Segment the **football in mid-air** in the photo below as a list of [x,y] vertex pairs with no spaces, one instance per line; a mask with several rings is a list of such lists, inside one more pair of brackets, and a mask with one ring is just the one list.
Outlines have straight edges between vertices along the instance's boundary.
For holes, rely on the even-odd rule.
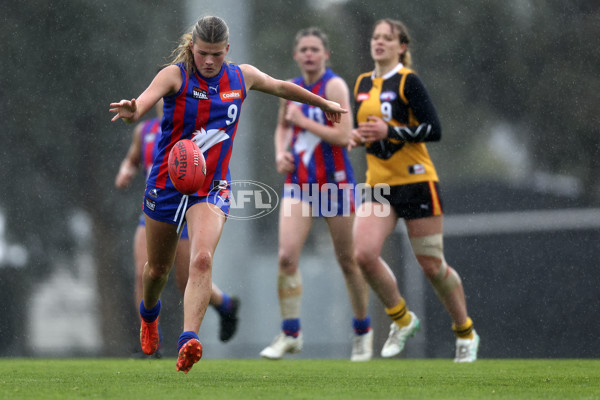
[[192,141],[188,139],[182,139],[173,146],[169,154],[168,163],[168,174],[174,186],[180,193],[188,195],[195,193],[200,189],[206,176],[206,166],[204,157],[199,147]]

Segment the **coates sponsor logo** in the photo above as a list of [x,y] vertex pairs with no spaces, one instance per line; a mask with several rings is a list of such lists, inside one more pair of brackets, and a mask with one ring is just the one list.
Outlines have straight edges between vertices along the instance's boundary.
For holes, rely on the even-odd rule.
[[368,100],[370,96],[369,93],[358,93],[356,97],[356,99],[359,103],[360,102]]
[[225,92],[220,93],[221,100],[225,102],[230,102],[234,100],[235,99],[240,99],[241,97],[241,91],[239,90],[235,90],[231,91]]
[[392,91],[386,91],[381,93],[380,98],[381,101],[392,101],[396,99],[397,97],[396,93]]
[[[257,219],[266,216],[275,210],[279,203],[279,197],[276,191],[268,185],[261,182],[250,180],[238,180],[229,182],[229,199],[230,206],[228,219],[246,220]],[[210,195],[214,194],[218,195],[221,185],[215,185],[211,191]]]

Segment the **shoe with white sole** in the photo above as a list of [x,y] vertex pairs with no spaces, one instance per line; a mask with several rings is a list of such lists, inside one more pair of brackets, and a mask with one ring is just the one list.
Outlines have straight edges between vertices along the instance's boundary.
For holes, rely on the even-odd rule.
[[351,361],[356,362],[368,361],[371,360],[373,353],[373,330],[371,329],[366,334],[360,335],[354,334],[353,341],[351,357]]
[[478,346],[479,348],[480,338],[477,333],[473,331],[474,336],[473,339],[465,339],[457,338],[456,343],[456,353],[455,357],[454,362],[460,363],[473,362],[477,360]]
[[301,331],[297,337],[294,337],[286,335],[282,332],[277,336],[271,344],[260,352],[260,356],[264,358],[274,360],[278,360],[282,358],[284,354],[289,353],[293,354],[301,351],[303,344],[303,337]]
[[409,311],[411,318],[411,322],[406,326],[401,328],[394,322],[391,323],[389,335],[381,351],[381,357],[388,358],[398,355],[403,349],[408,338],[414,336],[416,332],[420,329],[420,322],[416,315],[413,312]]

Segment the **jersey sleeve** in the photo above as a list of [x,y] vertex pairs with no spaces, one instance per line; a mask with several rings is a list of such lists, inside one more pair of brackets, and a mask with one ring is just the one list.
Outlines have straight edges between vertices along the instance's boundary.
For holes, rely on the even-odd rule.
[[416,74],[412,73],[406,77],[404,88],[404,97],[408,100],[408,104],[420,125],[396,127],[389,126],[388,131],[388,137],[394,139],[401,140],[407,142],[422,142],[439,141],[441,138],[441,125],[436,110],[426,89],[419,77]]

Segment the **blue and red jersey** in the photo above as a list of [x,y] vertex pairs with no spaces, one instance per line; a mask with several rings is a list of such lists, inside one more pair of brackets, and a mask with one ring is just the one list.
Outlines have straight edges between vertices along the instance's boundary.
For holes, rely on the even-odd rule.
[[175,190],[168,176],[168,158],[170,150],[176,142],[182,139],[191,139],[200,147],[206,160],[207,174],[204,184],[196,194],[200,196],[207,196],[215,184],[226,189],[230,179],[229,163],[242,105],[246,95],[246,91],[242,72],[239,66],[225,63],[217,77],[205,78],[197,73],[189,75],[182,64],[178,64],[183,78],[183,85],[176,94],[164,98],[162,133],[157,144],[154,163],[147,181],[147,187]]
[[155,117],[142,123],[140,134],[141,146],[141,165],[143,169],[145,178],[147,178],[153,164],[156,142],[157,136],[160,136],[161,130],[161,120]]
[[[330,144],[320,139],[317,135],[292,125],[292,132],[291,151],[294,157],[295,171],[288,174],[285,184],[316,184],[320,187],[325,183],[344,184],[355,184],[354,174],[346,148]],[[304,82],[303,77],[296,77],[292,82],[326,99],[325,91],[327,83],[331,78],[338,77],[328,67],[323,76],[315,83],[308,85]],[[328,126],[332,125],[320,108],[313,106],[299,103],[303,113],[307,117],[315,121]]]

